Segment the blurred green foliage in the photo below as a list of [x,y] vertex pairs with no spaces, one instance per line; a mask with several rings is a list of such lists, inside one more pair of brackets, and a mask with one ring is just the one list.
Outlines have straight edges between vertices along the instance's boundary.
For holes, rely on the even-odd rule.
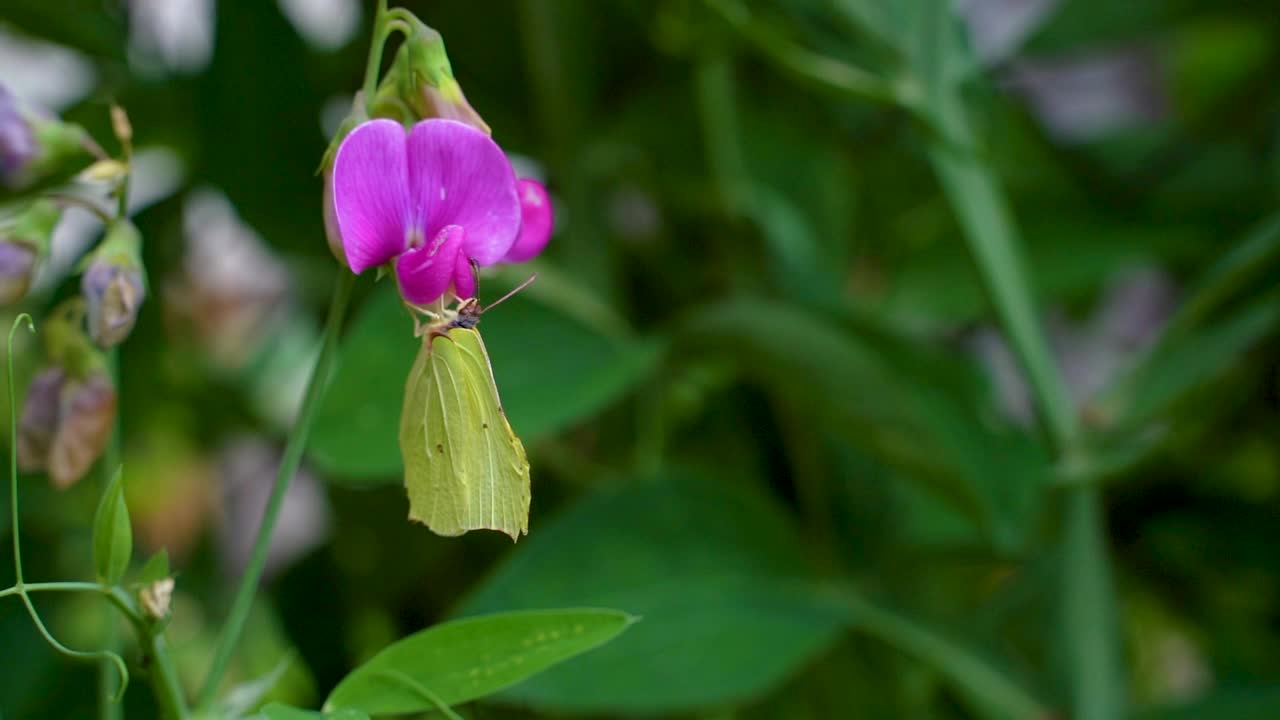
[[[395,437],[405,376],[417,348],[390,288],[363,279],[336,375],[313,434],[308,464],[324,480],[333,520],[326,542],[286,567],[265,589],[232,675],[244,683],[295,657],[272,699],[314,708],[352,668],[392,642],[445,619],[487,612],[577,606],[615,607],[644,619],[613,643],[461,712],[465,717],[950,718],[1071,717],[1072,642],[1122,642],[1121,716],[1144,719],[1280,717],[1280,566],[1272,549],[1280,508],[1277,376],[1280,260],[1280,19],[1269,2],[1061,3],[1011,54],[991,61],[975,51],[946,2],[867,0],[737,2],[526,0],[491,7],[452,1],[404,3],[445,36],[456,76],[504,148],[538,163],[557,202],[558,228],[532,287],[484,317],[481,324],[509,419],[531,453],[534,495],[529,537],[514,547],[496,534],[443,539],[408,524]],[[129,55],[127,14],[118,2],[3,0],[0,21],[13,30],[76,48],[93,60],[98,87],[66,116],[107,138],[106,99],[128,107],[138,144],[172,147],[187,168],[182,190],[138,215],[151,282],[181,273],[184,196],[199,186],[218,187],[288,266],[305,324],[320,315],[335,268],[324,243],[316,165],[326,145],[320,114],[360,85],[367,26],[335,51],[309,47],[273,2],[217,2],[210,64],[190,73],[142,73]],[[184,679],[195,687],[232,592],[207,499],[221,492],[211,458],[229,439],[251,431],[283,436],[255,398],[263,383],[211,370],[185,334],[164,321],[174,298],[155,292],[121,355],[125,463],[142,469],[134,541],[145,558],[158,538],[182,537],[171,639]],[[1057,364],[1094,380],[1075,395],[1084,435],[1077,452],[1059,460],[1027,409],[1008,399],[1016,365],[981,362],[1001,301],[993,302],[971,252],[1006,242],[1026,269],[1040,307],[1015,306],[1013,323],[1049,325]],[[1167,96],[1154,116],[1081,139],[1057,135],[1012,79],[1027,65],[1138,46]],[[0,600],[0,712],[5,718],[91,717],[95,672],[52,655],[13,600]],[[1100,486],[1119,624],[1062,626],[1065,487]],[[28,580],[91,575],[91,522],[101,487],[88,482],[59,494],[35,477],[22,481]],[[61,634],[86,647],[99,638],[98,614],[78,598],[37,599]],[[1137,271],[1157,269],[1178,290],[1168,322],[1140,299],[1108,300]],[[1148,343],[1064,332],[1130,311]],[[481,278],[481,295],[493,299],[525,277],[523,267]],[[127,718],[153,716],[141,682],[126,697]]]

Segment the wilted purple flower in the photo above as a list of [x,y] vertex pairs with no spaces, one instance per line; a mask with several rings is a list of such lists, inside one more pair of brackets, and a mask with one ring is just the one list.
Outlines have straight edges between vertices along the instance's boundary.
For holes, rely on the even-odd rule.
[[89,335],[98,346],[105,349],[117,345],[127,337],[134,327],[139,310],[145,298],[145,284],[139,255],[141,239],[135,226],[126,221],[117,221],[109,230],[82,277],[81,289],[87,305],[87,318]]
[[85,475],[104,450],[114,422],[116,406],[116,394],[109,378],[103,370],[92,370],[82,379],[73,378],[59,366],[45,368],[35,377],[28,391],[18,429],[18,463],[25,472],[46,470],[55,487],[63,489],[74,484]]
[[22,116],[18,109],[16,101],[4,86],[0,84],[0,185],[12,187],[16,185],[26,166],[37,153],[38,147],[30,125]]
[[66,373],[61,367],[53,366],[40,371],[29,386],[24,404],[17,437],[18,465],[25,472],[41,471],[47,467],[49,452],[57,429],[61,403],[61,391],[66,379]]
[[105,448],[114,424],[116,408],[116,392],[105,370],[95,370],[82,380],[71,379],[62,392],[61,413],[48,460],[48,473],[56,488],[65,488],[79,481],[89,470]]
[[[334,212],[347,261],[355,274],[392,261],[402,295],[411,303],[425,305],[438,299],[452,286],[460,299],[474,296],[475,284],[471,263],[482,266],[528,259],[544,246],[551,228],[550,207],[544,190],[532,181],[517,182],[511,163],[486,133],[458,121],[439,119],[422,120],[408,132],[397,122],[378,118],[361,124],[346,137],[337,153],[333,168]],[[522,219],[528,209],[528,236],[522,236]]]

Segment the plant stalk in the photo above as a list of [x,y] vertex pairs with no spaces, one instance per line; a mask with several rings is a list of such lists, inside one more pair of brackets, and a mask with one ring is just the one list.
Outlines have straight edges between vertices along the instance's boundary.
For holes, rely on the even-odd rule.
[[[1036,306],[1018,244],[1018,234],[997,178],[971,153],[972,135],[958,98],[951,106],[943,105],[938,124],[955,143],[935,144],[929,155],[944,191],[960,221],[972,255],[1009,342],[1026,375],[1046,435],[1059,465],[1073,461],[1081,451],[1077,413],[1063,377],[1054,361],[1036,313]],[[1081,720],[1120,720],[1124,711],[1123,670],[1119,649],[1115,601],[1100,492],[1092,484],[1064,490],[1061,521],[1063,559],[1060,581],[1062,642],[1070,685],[1072,716]]]
[[[112,702],[115,670],[111,662],[107,660],[99,662],[98,679],[98,702],[99,716],[101,720],[120,720],[122,716],[122,705],[118,702]],[[121,422],[118,404],[109,439],[99,465],[103,488],[107,487],[115,471],[120,465],[120,454]],[[104,625],[104,646],[109,650],[118,651],[120,646],[120,634],[113,608],[104,608],[102,621]],[[113,386],[119,397],[119,348],[113,348],[107,352],[107,369]],[[126,194],[128,190],[122,190],[122,195]]]
[[289,437],[276,480],[245,571],[242,577],[228,617],[220,635],[213,659],[198,698],[198,707],[207,707],[213,700],[241,635],[264,569],[272,535],[287,491],[300,463],[311,427],[327,386],[337,352],[340,334],[355,278],[349,271],[341,270],[332,298],[322,342],[321,352],[310,377],[299,416]]
[[190,716],[184,697],[184,692],[178,677],[176,669],[170,655],[162,632],[147,633],[144,646],[147,669],[156,699],[161,711],[161,715],[168,720],[184,720]]

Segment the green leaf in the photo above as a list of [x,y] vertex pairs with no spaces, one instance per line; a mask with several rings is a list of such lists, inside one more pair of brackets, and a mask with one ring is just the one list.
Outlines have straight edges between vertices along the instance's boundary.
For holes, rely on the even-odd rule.
[[1097,403],[1104,417],[1113,417],[1120,426],[1133,427],[1152,420],[1172,405],[1199,387],[1225,372],[1239,360],[1240,355],[1280,324],[1280,295],[1272,293],[1252,302],[1232,315],[1195,332],[1184,332],[1158,344],[1142,363],[1125,375],[1121,382]]
[[331,712],[318,712],[300,709],[278,703],[272,703],[262,708],[258,716],[267,720],[368,720],[369,716],[357,710],[349,709],[344,709]]
[[[622,396],[653,370],[662,352],[660,343],[605,334],[580,318],[534,298],[531,288],[484,315],[480,324],[506,414],[518,436],[527,443],[555,434],[598,412]],[[395,289],[389,285],[376,291],[361,310],[344,344],[341,362],[316,418],[309,450],[313,464],[333,478],[359,485],[399,482],[402,465],[398,439],[401,406],[407,378],[421,342],[412,337],[412,321],[400,305]]]
[[824,651],[841,633],[842,618],[817,602],[814,576],[807,567],[805,552],[781,512],[748,483],[724,484],[693,475],[671,474],[659,479],[599,490],[538,529],[460,606],[459,614],[470,615],[508,607],[552,607],[574,601],[618,607],[643,617],[645,621],[590,657],[567,663],[502,694],[500,698],[549,711],[662,714],[729,705],[766,694]]
[[122,480],[122,468],[118,468],[105,489],[95,515],[93,530],[93,553],[95,570],[100,581],[112,585],[119,582],[128,566],[132,551],[132,533],[129,515],[124,496]]
[[342,680],[326,700],[325,709],[353,708],[372,714],[426,712],[440,705],[449,706],[480,698],[528,678],[556,664],[608,642],[637,620],[621,611],[598,609],[562,609],[502,613],[448,622],[420,631],[385,648]]

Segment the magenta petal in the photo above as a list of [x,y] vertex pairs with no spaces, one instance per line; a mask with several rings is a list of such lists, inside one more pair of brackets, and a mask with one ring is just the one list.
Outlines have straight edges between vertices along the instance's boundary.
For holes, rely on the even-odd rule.
[[460,253],[455,261],[454,280],[454,293],[460,299],[466,299],[476,296],[476,281],[474,269],[466,256]]
[[527,261],[538,255],[545,247],[550,237],[553,224],[553,211],[549,196],[544,187],[536,181],[528,179],[519,179],[518,190],[522,213],[522,223],[520,233],[517,240],[503,258],[504,262],[515,263]]
[[432,241],[421,247],[407,250],[396,260],[396,273],[401,293],[405,300],[416,305],[426,305],[440,298],[448,288],[454,278],[456,263],[465,235],[464,229],[456,225],[450,225],[443,228]]
[[417,123],[411,130],[408,141],[409,179],[415,210],[423,215],[414,219],[429,238],[446,225],[460,225],[466,230],[462,253],[482,265],[491,265],[501,260],[515,241],[519,232],[521,214],[514,173],[508,159],[488,135],[466,124],[446,119],[429,119]]
[[345,139],[338,150],[333,167],[333,194],[334,212],[345,255],[352,271],[358,274],[368,268],[384,264],[405,250],[410,206],[409,177],[407,166],[406,135],[402,126],[392,120],[378,119],[359,124]]

